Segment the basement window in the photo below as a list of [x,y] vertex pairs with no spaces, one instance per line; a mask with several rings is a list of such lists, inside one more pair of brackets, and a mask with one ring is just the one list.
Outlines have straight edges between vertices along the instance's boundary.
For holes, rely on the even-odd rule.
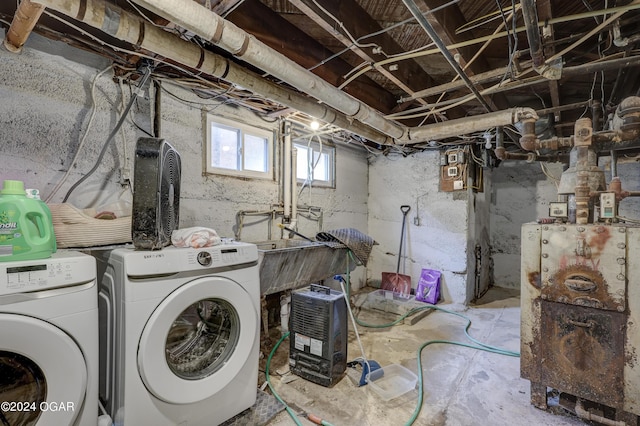
[[335,148],[319,142],[310,141],[306,144],[296,143],[293,144],[297,151],[296,175],[298,182],[304,185],[310,185],[318,187],[328,187],[335,188]]
[[273,178],[272,160],[273,144],[273,131],[220,118],[215,116],[207,115],[206,124],[206,174],[220,174],[236,176],[269,179]]

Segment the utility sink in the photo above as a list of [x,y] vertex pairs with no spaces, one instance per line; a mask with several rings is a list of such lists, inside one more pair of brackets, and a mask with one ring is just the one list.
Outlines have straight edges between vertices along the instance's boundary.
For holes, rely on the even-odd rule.
[[[293,290],[331,277],[337,274],[343,274],[347,272],[348,249],[344,247],[332,248],[323,243],[294,239],[282,239],[265,241],[255,243],[258,247],[260,271],[261,294],[266,295],[286,290]],[[352,271],[356,266],[354,262],[348,262]]]

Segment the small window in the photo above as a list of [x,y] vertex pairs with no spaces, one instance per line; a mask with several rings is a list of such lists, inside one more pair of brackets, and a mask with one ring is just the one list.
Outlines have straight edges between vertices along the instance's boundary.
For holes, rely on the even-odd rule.
[[206,173],[211,173],[270,179],[273,177],[271,156],[273,143],[273,132],[268,130],[207,115],[206,152],[207,161],[206,166]]
[[304,184],[316,186],[331,187],[335,187],[335,148],[319,142],[311,141],[305,144],[295,143],[293,147],[297,149],[297,157],[296,174],[298,181]]

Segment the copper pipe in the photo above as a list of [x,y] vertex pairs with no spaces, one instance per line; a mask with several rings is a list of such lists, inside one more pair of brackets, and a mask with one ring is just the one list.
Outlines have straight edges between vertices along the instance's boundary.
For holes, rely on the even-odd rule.
[[33,3],[29,0],[22,0],[15,14],[12,22],[3,41],[3,44],[7,50],[15,53],[19,53],[46,7],[38,3]]

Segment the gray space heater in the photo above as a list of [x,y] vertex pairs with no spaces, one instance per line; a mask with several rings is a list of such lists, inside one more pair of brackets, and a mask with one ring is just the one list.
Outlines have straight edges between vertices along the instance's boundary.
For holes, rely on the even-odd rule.
[[311,286],[292,293],[290,324],[290,346],[289,361],[291,372],[309,381],[328,387],[332,386],[340,380],[346,372],[348,331],[347,324],[347,309],[345,300],[342,293],[321,285],[313,284]]
[[136,145],[134,168],[132,217],[132,240],[136,249],[153,250],[159,249],[170,244],[172,231],[178,228],[179,218],[181,163],[179,154],[170,144],[163,139],[153,138],[139,138]]

